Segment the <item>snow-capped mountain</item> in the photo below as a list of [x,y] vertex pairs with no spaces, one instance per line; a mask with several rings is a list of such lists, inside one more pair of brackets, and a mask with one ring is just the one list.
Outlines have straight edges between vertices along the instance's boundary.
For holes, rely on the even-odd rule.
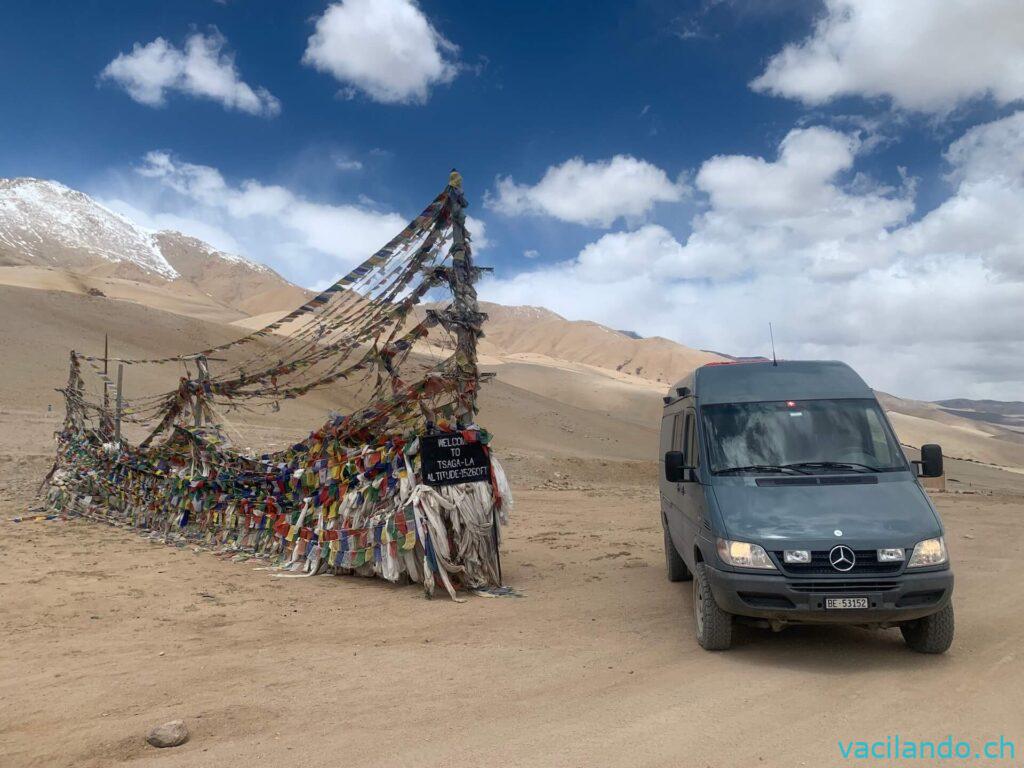
[[149,230],[96,202],[87,195],[57,182],[30,178],[0,179],[0,267],[43,267],[91,277],[126,279],[154,285],[187,288],[224,306],[248,314],[287,309],[305,302],[306,292],[290,283],[268,267],[234,254],[223,253],[202,241],[177,232]]
[[178,273],[164,257],[152,233],[98,204],[88,196],[57,182],[25,178],[0,180],[0,263],[6,265],[23,264],[88,269],[102,264],[129,265],[166,279],[178,278]]

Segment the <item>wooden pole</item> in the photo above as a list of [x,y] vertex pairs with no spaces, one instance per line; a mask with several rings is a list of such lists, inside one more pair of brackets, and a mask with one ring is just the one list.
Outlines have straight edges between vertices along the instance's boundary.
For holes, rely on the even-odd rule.
[[196,393],[195,397],[193,413],[194,417],[194,425],[196,428],[203,426],[203,419],[201,403],[205,392],[203,388],[208,376],[208,369],[206,359],[202,356],[196,357],[197,377],[200,387],[200,391]]
[[475,421],[476,395],[479,379],[477,360],[477,342],[481,332],[481,324],[485,316],[480,313],[475,286],[476,272],[473,266],[471,245],[465,228],[465,209],[468,204],[462,190],[462,176],[453,168],[449,180],[449,200],[453,232],[453,242],[449,252],[452,262],[448,277],[453,296],[453,303],[445,318],[449,327],[454,328],[456,336],[456,363],[459,379],[459,392],[456,407],[456,418],[459,425],[465,426]]
[[123,384],[123,375],[124,367],[123,363],[118,363],[116,391],[115,432],[115,440],[120,443],[121,437],[122,404],[123,400],[122,390]]
[[103,422],[109,418],[109,383],[107,379],[108,373],[109,342],[108,336],[105,332],[104,339],[103,374],[104,381],[103,386]]

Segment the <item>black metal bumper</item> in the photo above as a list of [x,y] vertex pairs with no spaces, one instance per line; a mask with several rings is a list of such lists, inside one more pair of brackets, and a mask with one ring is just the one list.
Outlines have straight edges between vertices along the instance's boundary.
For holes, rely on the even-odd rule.
[[[904,573],[887,578],[883,576],[847,578],[796,578],[778,574],[755,574],[726,571],[708,567],[707,574],[712,593],[717,604],[724,610],[732,614],[762,619],[803,623],[858,624],[896,623],[920,618],[937,612],[950,601],[955,577],[950,569],[920,573]],[[826,598],[846,598],[866,597],[870,606],[866,609],[826,609]]]

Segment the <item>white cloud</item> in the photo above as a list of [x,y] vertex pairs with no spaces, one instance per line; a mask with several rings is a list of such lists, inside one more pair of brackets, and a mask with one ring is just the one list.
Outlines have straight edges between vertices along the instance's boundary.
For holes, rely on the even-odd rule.
[[358,90],[380,103],[426,103],[432,86],[450,82],[458,74],[458,67],[452,58],[459,50],[435,29],[413,0],[344,0],[329,6],[317,20],[314,34],[310,37],[302,62],[330,74],[346,86],[343,95],[351,96]]
[[373,253],[404,228],[410,217],[361,205],[313,202],[285,187],[248,179],[236,184],[228,182],[217,168],[185,162],[165,152],[156,151],[148,153],[131,178],[123,179],[120,188],[108,188],[97,195],[104,203],[149,227],[176,229],[210,242],[217,247],[269,264],[291,280],[307,286],[323,280],[325,274],[344,273]]
[[578,277],[588,283],[617,283],[632,276],[648,272],[655,273],[666,267],[670,269],[673,275],[677,277],[684,259],[684,248],[667,229],[658,225],[648,224],[635,231],[610,233],[583,248],[576,259],[575,270]]
[[540,254],[536,249],[528,249],[523,252],[523,257],[530,260],[538,258]]
[[476,253],[492,246],[487,236],[486,224],[483,220],[467,215],[465,225],[470,237],[473,249]]
[[980,258],[994,274],[1005,280],[1024,281],[1024,112],[1018,112],[1005,118],[973,128],[950,146],[945,157],[952,167],[949,179],[957,184],[955,193],[920,220],[900,233],[899,244],[904,252],[918,259],[933,259],[951,255],[965,255]]
[[897,192],[860,175],[844,185],[842,178],[853,166],[859,146],[857,138],[825,128],[815,127],[791,131],[780,144],[778,159],[773,162],[749,156],[717,156],[705,162],[696,177],[696,187],[708,197],[710,208],[695,219],[692,233],[674,275],[681,277],[733,278],[748,271],[806,270],[821,279],[844,279],[871,267],[884,266],[892,256],[886,245],[892,228],[903,223],[913,210],[912,184]]
[[1018,112],[1005,118],[972,128],[950,146],[945,157],[954,168],[953,178],[968,182],[975,182],[995,178],[1019,182],[1024,181],[1024,112]]
[[1010,0],[825,0],[826,10],[807,39],[787,46],[770,60],[764,73],[751,84],[754,89],[801,100],[808,104],[820,104],[841,96],[889,97],[899,108],[930,113],[946,113],[967,100],[988,96],[1001,105],[1024,99],[1024,4]]
[[184,49],[179,49],[161,37],[145,45],[135,43],[131,52],[120,54],[104,68],[99,77],[117,83],[137,102],[154,107],[164,106],[168,91],[177,91],[219,102],[229,109],[234,109],[256,115],[273,116],[280,112],[280,101],[263,87],[253,88],[242,80],[235,64],[233,53],[223,51],[226,39],[215,29],[209,34],[195,33],[187,38]]
[[665,172],[654,165],[627,155],[617,155],[609,160],[587,163],[581,157],[572,158],[557,166],[549,167],[539,182],[533,186],[518,184],[510,177],[498,178],[496,186],[496,194],[487,196],[485,206],[507,215],[536,214],[549,216],[568,222],[608,228],[619,218],[638,219],[649,213],[657,202],[679,202],[687,191],[684,184],[671,181]]
[[337,169],[345,172],[357,172],[362,170],[364,166],[360,160],[348,158],[348,157],[339,155],[334,158],[335,166]]
[[502,303],[544,305],[568,317],[597,320],[613,327],[629,327],[646,336],[661,335],[695,346],[737,354],[765,354],[768,350],[767,324],[773,321],[780,355],[791,358],[840,358],[854,364],[873,386],[909,396],[928,398],[963,396],[1020,399],[1024,394],[1024,312],[1021,287],[1024,240],[1024,112],[971,130],[947,151],[954,188],[947,201],[917,221],[908,221],[913,209],[913,184],[890,190],[854,173],[860,147],[856,138],[819,127],[793,131],[781,142],[776,160],[744,156],[717,156],[706,161],[696,175],[696,190],[706,209],[694,218],[689,236],[682,240],[660,225],[647,224],[634,231],[610,232],[582,249],[576,257],[509,276],[487,278],[480,284],[481,297]]

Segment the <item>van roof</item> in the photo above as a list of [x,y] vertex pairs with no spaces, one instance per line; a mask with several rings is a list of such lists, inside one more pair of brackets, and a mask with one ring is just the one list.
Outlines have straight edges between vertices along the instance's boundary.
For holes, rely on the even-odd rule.
[[779,361],[777,365],[767,362],[713,364],[702,366],[673,386],[668,393],[674,400],[678,398],[677,389],[685,386],[703,404],[842,398],[874,398],[874,392],[849,365],[839,361]]

